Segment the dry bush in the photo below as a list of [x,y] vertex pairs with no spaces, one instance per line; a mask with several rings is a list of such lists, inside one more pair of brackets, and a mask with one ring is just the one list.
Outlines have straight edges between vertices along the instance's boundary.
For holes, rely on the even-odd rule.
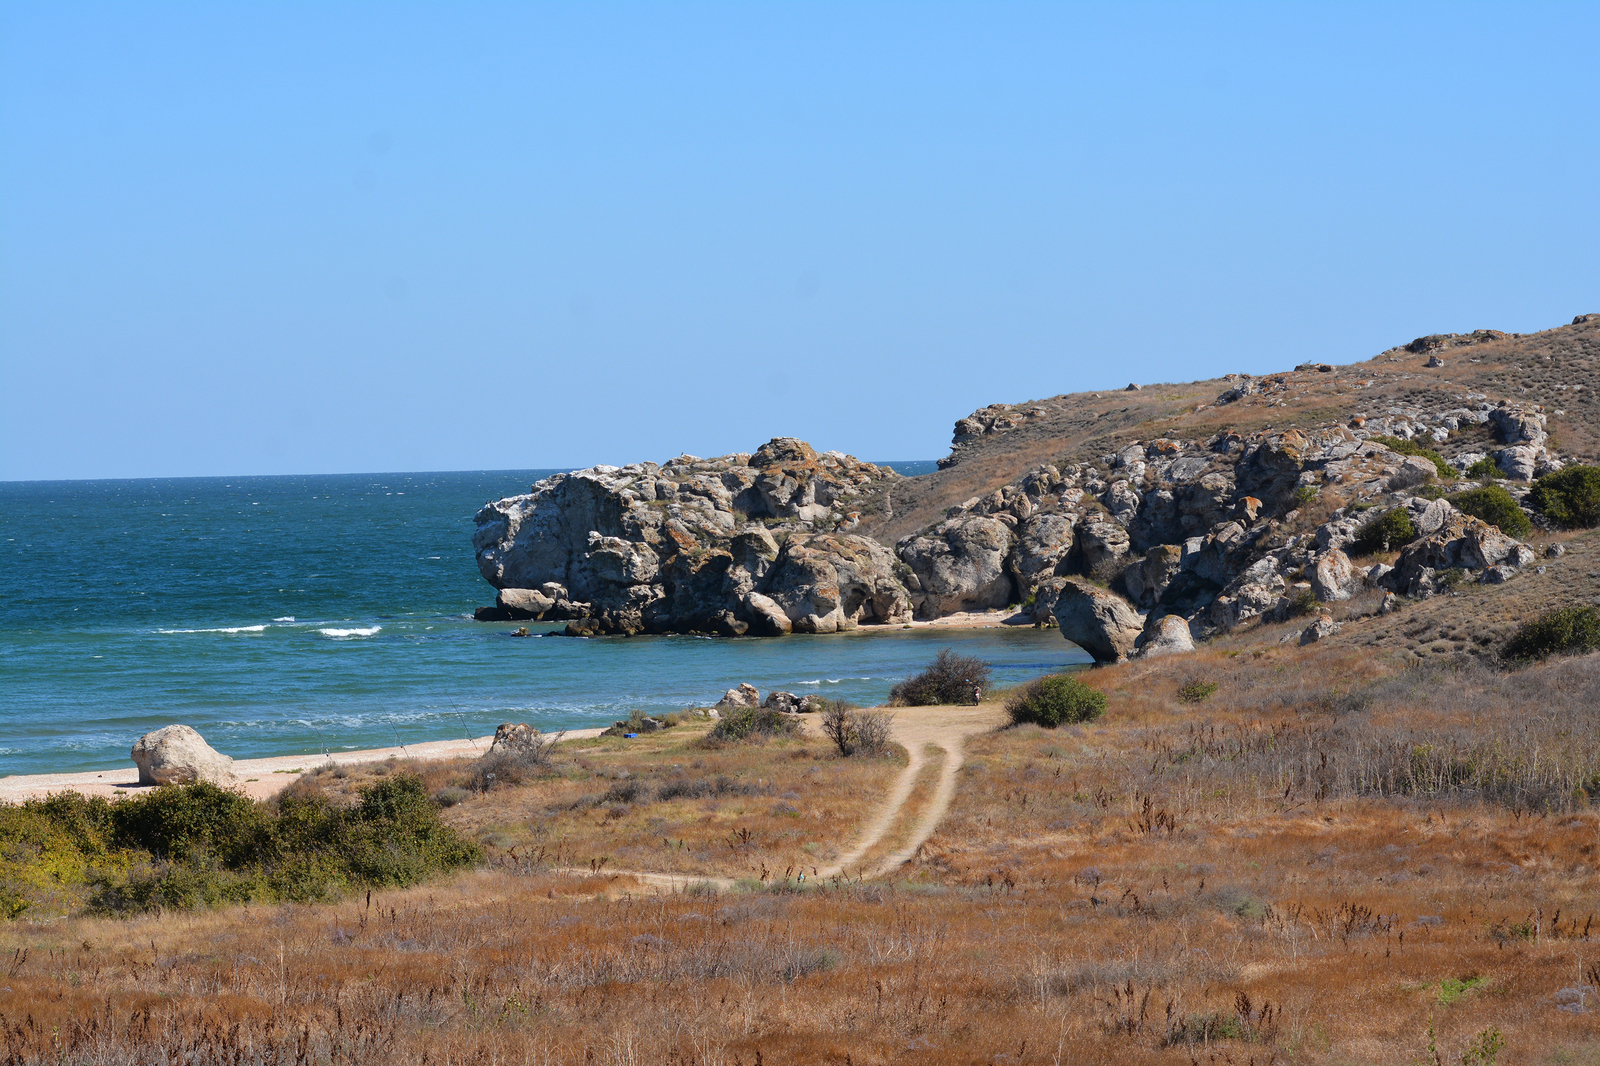
[[893,716],[882,712],[862,711],[843,700],[827,700],[819,718],[819,728],[834,745],[842,758],[856,755],[881,756],[888,751]]
[[889,701],[889,706],[974,705],[980,701],[982,689],[989,686],[990,666],[975,657],[957,655],[947,647],[938,653],[934,662],[924,671],[893,686]]

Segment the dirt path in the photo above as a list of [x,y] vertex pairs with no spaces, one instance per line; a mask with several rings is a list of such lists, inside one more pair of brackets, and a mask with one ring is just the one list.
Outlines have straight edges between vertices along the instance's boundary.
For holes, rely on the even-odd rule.
[[[897,708],[891,731],[892,738],[908,751],[908,763],[851,848],[833,864],[816,872],[819,881],[841,877],[863,880],[886,877],[910,860],[941,822],[953,799],[966,737],[993,729],[1005,720],[999,707],[984,706],[969,708]],[[873,850],[899,821],[926,761],[925,748],[931,745],[943,751],[937,789],[921,811],[911,835],[895,852],[873,863],[869,869],[854,868],[859,861]],[[632,870],[606,870],[610,878],[630,877],[654,889],[676,892],[701,884],[724,891],[735,886],[735,879],[683,874]],[[580,876],[594,876],[593,871],[580,868],[564,868],[556,872]],[[807,716],[807,730],[818,734],[818,724]]]

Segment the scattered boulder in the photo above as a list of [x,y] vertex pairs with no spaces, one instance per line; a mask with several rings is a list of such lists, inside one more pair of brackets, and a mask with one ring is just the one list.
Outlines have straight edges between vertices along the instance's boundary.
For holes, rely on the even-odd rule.
[[1533,552],[1494,526],[1453,509],[1445,521],[1434,533],[1411,542],[1402,549],[1393,570],[1383,577],[1386,587],[1409,596],[1432,592],[1434,572],[1451,569],[1482,570],[1505,563],[1515,568],[1525,565],[1533,559]]
[[1343,624],[1333,620],[1331,614],[1323,613],[1300,633],[1299,643],[1302,647],[1336,634],[1341,628]]
[[1192,653],[1196,650],[1188,621],[1180,615],[1169,614],[1156,619],[1152,618],[1146,625],[1140,639],[1136,658],[1150,658],[1178,654]]
[[1437,355],[1432,355],[1425,364],[1425,368],[1442,368],[1445,364],[1443,359]]
[[761,704],[761,697],[758,689],[747,683],[741,683],[737,687],[729,689],[714,707],[721,710],[748,708],[758,708]]
[[1357,587],[1360,579],[1348,556],[1341,549],[1333,548],[1320,554],[1310,572],[1312,590],[1317,599],[1324,602],[1343,600],[1350,598],[1353,588]]
[[1115,594],[1086,583],[1068,580],[1056,600],[1054,614],[1064,638],[1078,645],[1091,655],[1097,663],[1113,663],[1123,661],[1132,653],[1143,630],[1141,619],[1132,606]]
[[774,691],[768,695],[762,705],[765,708],[778,710],[787,713],[799,713],[806,698],[800,697],[793,693],[784,691]]
[[140,785],[190,784],[200,781],[226,786],[234,785],[237,780],[233,772],[233,759],[216,751],[208,745],[197,731],[188,725],[174,724],[146,734],[137,740],[130,751],[138,770]]
[[541,745],[542,738],[539,730],[526,723],[504,723],[497,727],[495,735],[489,749],[490,753],[502,752],[513,754],[520,754],[537,750]]

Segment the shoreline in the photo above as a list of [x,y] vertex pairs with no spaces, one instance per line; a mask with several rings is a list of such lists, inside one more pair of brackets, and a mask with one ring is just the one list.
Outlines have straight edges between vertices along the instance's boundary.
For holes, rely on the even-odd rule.
[[[493,734],[478,738],[425,741],[405,745],[345,751],[238,759],[233,764],[239,787],[254,800],[270,798],[291,783],[300,771],[327,764],[343,765],[375,762],[392,758],[434,760],[474,756],[488,752]],[[139,786],[137,768],[131,764],[103,769],[57,773],[19,774],[0,777],[0,803],[17,803],[66,791],[107,798],[137,794],[155,786]],[[1033,627],[1031,616],[1019,611],[995,610],[955,613],[934,619],[880,626],[861,626],[838,633],[842,636],[897,630],[965,630]],[[585,739],[599,736],[604,728],[556,730],[567,739]]]
[[[245,794],[256,800],[271,798],[297,778],[297,772],[328,764],[345,765],[400,759],[438,760],[486,754],[493,739],[493,734],[481,738],[434,741],[382,748],[322,754],[282,756],[235,760],[233,769]],[[137,767],[131,765],[103,770],[56,774],[12,775],[0,779],[0,802],[16,803],[71,790],[92,797],[114,798],[118,794],[136,795],[156,786],[139,786]],[[601,734],[602,728],[559,731],[566,740],[593,738]]]

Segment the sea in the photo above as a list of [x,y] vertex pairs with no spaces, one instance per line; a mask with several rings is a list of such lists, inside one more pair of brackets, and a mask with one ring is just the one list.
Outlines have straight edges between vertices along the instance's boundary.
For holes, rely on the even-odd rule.
[[[237,758],[324,753],[490,734],[503,721],[527,721],[546,731],[607,725],[632,711],[661,712],[710,704],[739,682],[872,704],[947,646],[991,663],[995,685],[1009,685],[1090,661],[1056,632],[1025,627],[955,631],[867,627],[849,634],[758,639],[663,636],[567,638],[557,625],[530,624],[538,639],[512,639],[516,624],[475,622],[472,609],[494,601],[494,589],[478,574],[471,542],[474,514],[486,501],[525,492],[553,470],[435,473],[230,477],[0,483],[0,776],[104,769],[128,764],[131,744],[144,733],[176,721],[194,726],[215,748]],[[891,463],[909,476],[932,470],[932,463]]]

